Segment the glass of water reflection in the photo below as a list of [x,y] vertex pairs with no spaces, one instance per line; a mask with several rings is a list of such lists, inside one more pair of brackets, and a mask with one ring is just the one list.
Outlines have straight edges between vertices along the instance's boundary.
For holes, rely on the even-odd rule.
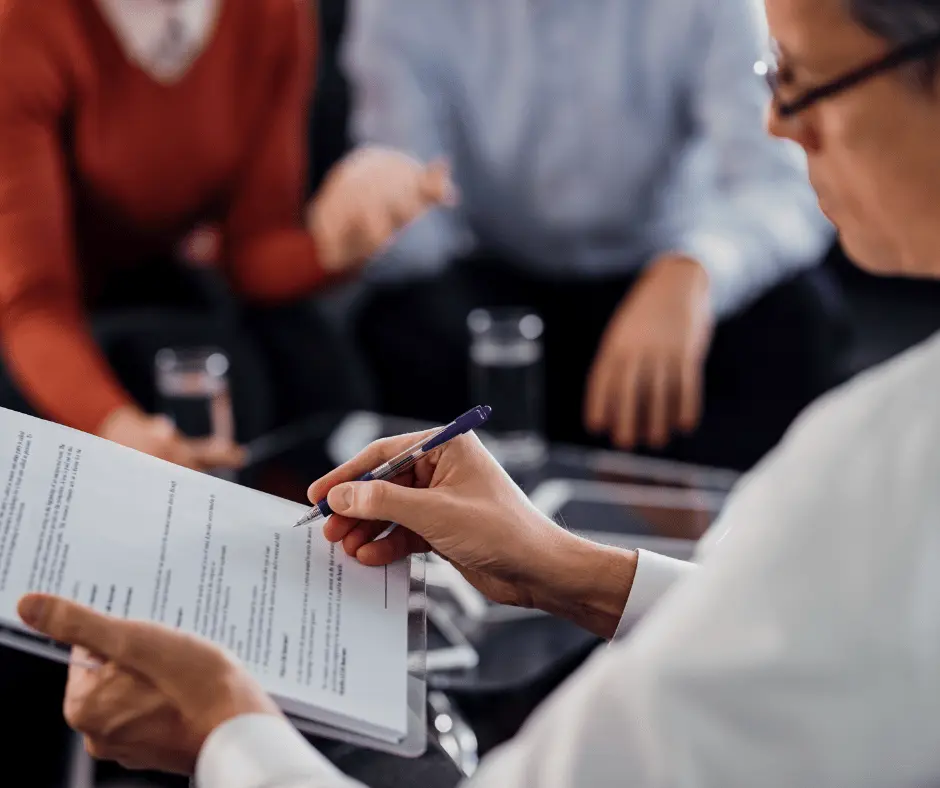
[[489,404],[494,411],[486,428],[492,438],[490,448],[501,463],[509,469],[523,469],[540,464],[544,459],[546,451],[544,436],[543,321],[537,314],[525,309],[478,309],[470,313],[467,320],[470,337],[470,383],[473,404]]
[[230,363],[228,358],[219,348],[166,348],[159,351],[155,359],[155,375],[160,411],[171,419],[182,433],[191,437],[222,439],[233,443],[235,439],[235,429],[228,375]]

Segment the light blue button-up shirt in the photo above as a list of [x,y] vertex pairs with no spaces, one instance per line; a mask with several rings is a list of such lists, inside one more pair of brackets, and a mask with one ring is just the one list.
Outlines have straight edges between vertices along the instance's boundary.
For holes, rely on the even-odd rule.
[[423,158],[449,157],[463,199],[457,211],[435,211],[408,229],[375,265],[376,275],[396,278],[414,270],[431,271],[480,244],[543,277],[598,276],[631,272],[663,252],[678,252],[697,258],[710,273],[715,307],[720,316],[736,311],[788,274],[818,261],[832,237],[805,176],[805,161],[797,146],[769,138],[762,124],[769,94],[752,69],[763,50],[764,19],[754,0],[353,0],[343,59],[353,92],[353,135],[359,142],[389,145]]

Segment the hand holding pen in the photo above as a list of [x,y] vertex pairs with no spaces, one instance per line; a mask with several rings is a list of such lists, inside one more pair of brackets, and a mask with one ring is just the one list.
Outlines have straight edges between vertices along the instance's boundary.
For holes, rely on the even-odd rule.
[[[368,472],[413,451],[416,440],[430,441],[436,433],[381,439],[312,485],[307,495],[312,502],[328,497],[332,517],[323,525],[322,536],[364,565],[374,567],[395,563],[413,554],[433,551],[451,563],[480,593],[494,602],[529,607],[550,603],[553,612],[584,621],[585,627],[609,637],[618,624],[631,580],[637,554],[588,542],[562,528],[536,508],[473,433],[461,436],[432,452],[394,481],[355,481]],[[602,615],[584,600],[597,592],[598,584],[610,584],[609,607]],[[399,526],[385,536],[391,522]]]
[[[477,429],[487,421],[491,413],[490,406],[479,406],[472,409],[452,422],[427,436],[417,443],[358,478],[359,482],[380,481],[388,481],[409,470],[426,455],[457,437]],[[298,527],[317,523],[329,517],[333,512],[325,496],[315,504],[293,527]]]

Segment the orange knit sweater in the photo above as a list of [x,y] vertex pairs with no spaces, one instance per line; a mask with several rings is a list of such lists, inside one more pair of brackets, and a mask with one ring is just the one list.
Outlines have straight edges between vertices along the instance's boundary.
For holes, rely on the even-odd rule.
[[249,299],[276,300],[306,294],[323,280],[313,241],[301,223],[306,141],[306,111],[313,77],[314,31],[308,0],[224,0],[212,40],[188,72],[174,85],[160,84],[128,60],[93,0],[0,0],[0,342],[10,371],[31,402],[45,416],[93,432],[113,409],[130,401],[91,337],[84,308],[104,277],[132,276],[135,265],[171,254],[177,243],[199,224],[217,223],[223,230],[223,263],[235,289]]

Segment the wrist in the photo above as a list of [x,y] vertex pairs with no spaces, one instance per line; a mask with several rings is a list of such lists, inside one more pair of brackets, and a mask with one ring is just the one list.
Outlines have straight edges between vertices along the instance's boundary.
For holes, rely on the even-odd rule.
[[283,713],[277,705],[243,669],[234,666],[220,668],[216,681],[209,696],[212,700],[198,715],[197,729],[202,742],[214,731],[234,719],[246,716],[266,716],[283,717]]
[[530,588],[532,606],[556,616],[572,621],[585,629],[607,639],[612,638],[622,617],[636,572],[638,553],[592,542],[565,532],[565,536],[552,552],[552,559],[541,572],[539,581]]
[[694,286],[706,290],[710,287],[710,278],[707,268],[695,258],[679,252],[674,252],[661,255],[655,259],[649,269],[650,273],[661,273],[680,276],[686,279]]

